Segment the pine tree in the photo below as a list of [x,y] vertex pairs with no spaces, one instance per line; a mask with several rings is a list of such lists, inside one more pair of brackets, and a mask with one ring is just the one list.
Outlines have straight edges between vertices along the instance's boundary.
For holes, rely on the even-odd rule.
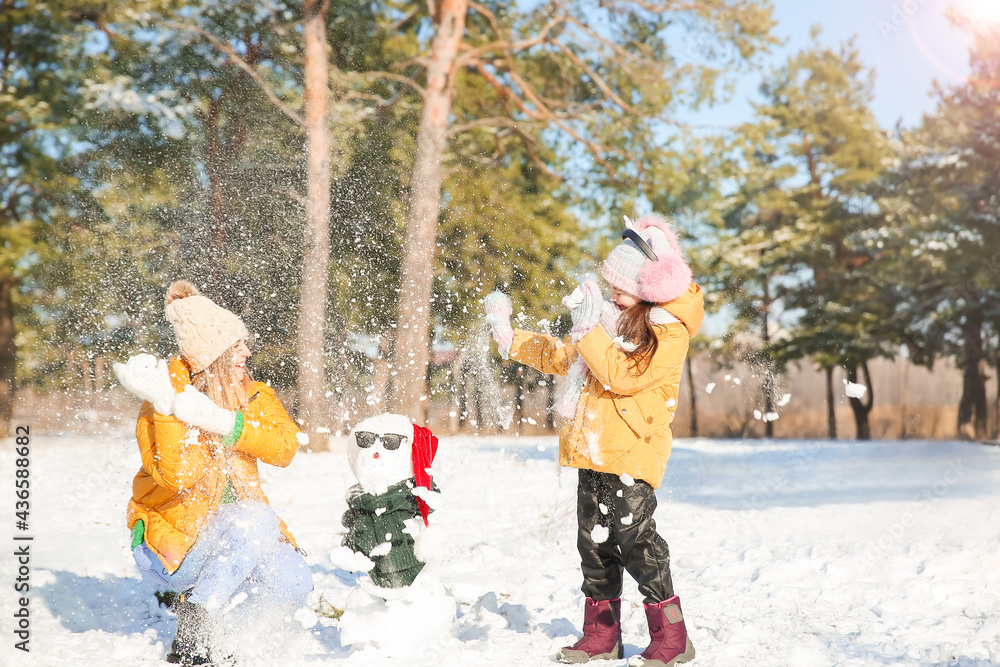
[[[872,83],[861,64],[852,41],[836,51],[817,45],[793,56],[766,79],[760,90],[765,101],[756,106],[757,122],[742,127],[735,142],[734,165],[729,168],[740,183],[734,192],[726,192],[717,217],[720,234],[715,261],[709,264],[708,273],[721,280],[722,296],[735,306],[739,323],[761,333],[765,379],[789,361],[810,356],[824,369],[845,365],[849,381],[856,382],[860,373],[865,375],[867,388],[865,399],[851,398],[859,439],[869,438],[868,416],[873,398],[867,365],[872,357],[892,353],[878,319],[889,305],[869,288],[872,255],[868,247],[872,202],[862,188],[880,173],[887,143],[869,108]],[[772,411],[773,383],[765,382],[763,414]],[[832,395],[832,373],[828,372],[828,396]],[[830,433],[835,430],[831,409]]]
[[897,230],[892,254],[902,259],[895,275],[898,306],[896,315],[913,359],[930,367],[939,356],[955,355],[964,371],[963,390],[958,412],[957,432],[964,437],[981,439],[987,437],[987,411],[984,367],[988,362],[998,366],[998,358],[989,359],[985,344],[1000,333],[1000,291],[997,287],[1000,263],[994,249],[1000,241],[1000,181],[995,167],[1000,156],[1000,91],[1000,50],[997,46],[998,28],[979,27],[970,57],[971,73],[967,83],[938,91],[938,106],[915,131],[903,133],[899,143],[897,164],[880,183],[879,202],[887,218]]

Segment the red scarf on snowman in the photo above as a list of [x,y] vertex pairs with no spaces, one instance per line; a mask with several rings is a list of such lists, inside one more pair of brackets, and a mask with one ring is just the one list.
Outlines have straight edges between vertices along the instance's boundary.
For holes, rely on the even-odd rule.
[[[413,424],[412,466],[416,485],[431,490],[431,476],[427,471],[433,461],[438,445],[438,439],[429,429]],[[417,496],[416,500],[424,522],[427,527],[430,509],[426,502]]]

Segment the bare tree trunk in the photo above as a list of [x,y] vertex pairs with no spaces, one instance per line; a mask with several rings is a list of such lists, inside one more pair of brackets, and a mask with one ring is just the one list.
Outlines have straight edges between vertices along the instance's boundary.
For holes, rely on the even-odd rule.
[[459,388],[458,426],[460,430],[464,429],[468,421],[468,414],[469,408],[468,404],[469,394],[469,374],[464,360],[460,367]]
[[14,317],[12,294],[16,284],[15,279],[8,274],[0,278],[0,437],[8,437],[11,431],[16,365],[16,353]]
[[687,361],[687,375],[689,391],[690,411],[690,437],[698,437],[698,431],[697,408],[695,388],[693,374],[693,358],[689,357]]
[[837,439],[837,432],[833,385],[833,367],[830,366],[825,369],[826,373],[826,396],[828,424],[828,432],[827,437],[830,439]]
[[410,200],[402,265],[397,317],[398,331],[392,366],[397,375],[391,404],[394,410],[413,415],[416,408],[422,405],[420,418],[426,422],[427,401],[422,404],[421,397],[427,395],[426,377],[431,309],[436,232],[440,208],[443,152],[445,148],[447,127],[452,101],[454,67],[464,33],[467,0],[441,0],[436,4],[437,24],[427,69],[427,80],[421,121],[418,129],[416,155],[410,183]]
[[483,430],[483,405],[481,379],[477,370],[474,376],[474,395],[473,393],[475,416],[475,433],[478,434]]
[[998,344],[996,349],[995,362],[995,366],[997,383],[997,391],[996,404],[997,420],[991,435],[994,440],[1000,438],[1000,344]]
[[94,383],[95,391],[100,394],[104,392],[104,360],[102,356],[97,356],[94,361]]
[[455,409],[455,419],[450,421],[450,425],[454,431],[458,431],[464,426],[466,418],[465,375],[464,369],[467,358],[467,348],[461,348],[452,363],[451,367],[452,385],[454,389],[453,397]]
[[555,430],[555,392],[556,388],[554,375],[547,375],[546,378],[546,426],[549,431]]
[[[298,360],[299,416],[307,433],[316,441],[317,427],[324,426],[324,403],[325,367],[323,353],[326,313],[329,257],[329,228],[331,173],[329,128],[327,123],[328,85],[325,18],[330,0],[305,0],[303,8],[303,31],[305,62],[304,83],[308,188],[306,201],[303,258],[296,355]],[[312,449],[326,449],[325,443],[313,442]]]
[[967,439],[985,439],[987,430],[986,421],[986,400],[985,379],[983,371],[984,359],[982,336],[982,316],[979,310],[970,310],[966,314],[963,326],[964,348],[964,362],[963,393],[959,404],[957,429],[960,436]]
[[83,394],[88,395],[92,394],[91,373],[91,369],[89,359],[85,353],[80,363],[80,368],[83,385]]
[[854,415],[856,427],[856,440],[871,440],[871,433],[869,419],[869,414],[873,405],[873,389],[869,371],[866,360],[859,363],[852,363],[847,366],[847,378],[850,383],[857,383],[859,364],[862,369],[867,390],[862,399],[852,397],[849,399]]
[[376,415],[385,412],[387,408],[386,399],[390,390],[391,376],[391,370],[387,360],[391,355],[393,344],[393,337],[391,332],[383,336],[379,344],[376,358],[373,363],[372,380],[372,387],[368,402],[373,406]]
[[774,397],[775,377],[776,372],[771,350],[769,328],[769,310],[772,302],[769,293],[769,282],[765,279],[764,286],[762,335],[763,347],[763,352],[765,356],[766,364],[762,386],[764,397],[764,412],[765,438],[774,438],[774,425],[769,417],[774,411],[773,401]]
[[524,419],[525,381],[524,365],[518,365],[516,369],[516,392],[514,408],[514,419],[516,423],[517,434],[521,434],[523,429]]
[[223,290],[224,272],[227,237],[227,226],[225,210],[225,200],[223,192],[222,141],[219,128],[222,100],[222,94],[210,102],[205,124],[206,150],[205,163],[209,188],[209,209],[211,224],[211,239],[207,261],[209,267],[211,284],[214,291],[220,296]]

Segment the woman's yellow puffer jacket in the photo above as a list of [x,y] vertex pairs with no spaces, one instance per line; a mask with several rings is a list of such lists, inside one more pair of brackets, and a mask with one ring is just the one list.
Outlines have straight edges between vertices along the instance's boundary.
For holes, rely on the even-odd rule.
[[648,367],[639,376],[631,373],[629,360],[601,325],[597,326],[574,345],[569,340],[516,330],[509,357],[545,373],[565,375],[578,356],[582,356],[590,370],[573,418],[564,421],[560,434],[560,465],[628,476],[646,481],[655,489],[660,485],[672,447],[671,425],[678,402],[679,387],[690,340],[698,332],[704,315],[703,292],[693,282],[684,296],[660,306],[681,322],[654,326],[658,340],[658,348]]
[[[243,411],[243,426],[238,440],[229,448],[171,416],[155,413],[150,402],[143,402],[135,431],[143,465],[133,480],[133,496],[128,505],[127,523],[130,530],[142,519],[145,543],[160,559],[168,573],[174,572],[214,515],[229,479],[237,499],[269,503],[261,488],[257,461],[281,467],[288,466],[297,451],[299,429],[286,412],[271,388],[261,382],[252,382],[249,402]],[[170,363],[171,380],[177,390],[190,382],[189,371],[180,357]],[[278,526],[291,544],[296,544],[281,519]]]

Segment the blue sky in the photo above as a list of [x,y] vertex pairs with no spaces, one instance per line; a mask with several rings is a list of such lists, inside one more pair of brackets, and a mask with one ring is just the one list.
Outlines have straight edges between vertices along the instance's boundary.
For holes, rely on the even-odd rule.
[[762,74],[811,44],[810,26],[821,25],[820,43],[833,47],[854,36],[863,62],[876,70],[874,112],[882,127],[891,128],[900,119],[908,128],[918,124],[922,114],[935,108],[931,93],[933,80],[945,85],[961,83],[968,73],[968,49],[973,37],[950,23],[945,15],[947,8],[956,2],[1000,4],[1000,0],[839,0],[835,2],[815,2],[807,0],[773,0],[777,25],[775,35],[786,41],[766,57],[760,70],[742,78],[731,102],[698,113],[699,122],[709,125],[733,125],[750,119],[751,109],[746,100],[755,96]]

